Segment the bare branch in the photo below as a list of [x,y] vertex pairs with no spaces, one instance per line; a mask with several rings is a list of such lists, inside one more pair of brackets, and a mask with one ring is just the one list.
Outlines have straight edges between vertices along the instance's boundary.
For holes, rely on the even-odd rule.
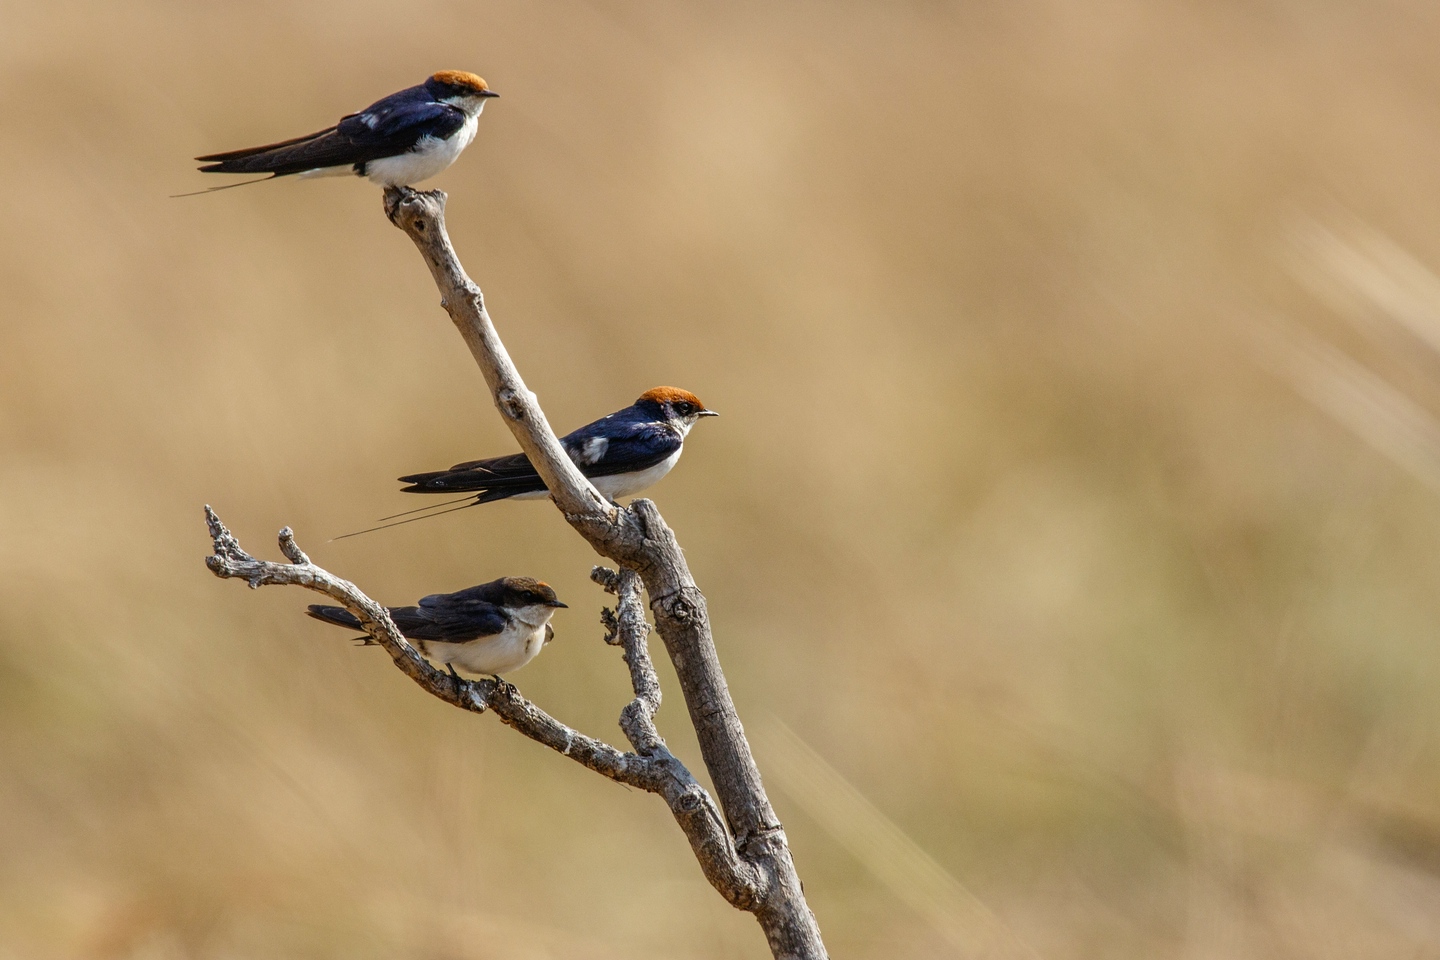
[[679,759],[669,752],[655,730],[652,714],[659,706],[659,687],[645,645],[648,629],[640,604],[638,579],[633,573],[606,571],[610,579],[596,581],[617,587],[620,598],[620,615],[610,615],[620,628],[620,641],[632,670],[637,697],[622,713],[621,725],[641,753],[627,753],[565,725],[525,698],[513,684],[496,679],[463,680],[433,667],[398,631],[387,610],[350,583],[313,564],[299,547],[289,527],[279,532],[279,545],[289,564],[259,560],[247,553],[208,505],[204,509],[215,552],[205,562],[217,577],[243,579],[253,588],[269,585],[298,585],[329,596],[359,618],[367,634],[389,653],[397,666],[425,690],[443,701],[478,714],[491,709],[502,722],[533,740],[614,781],[662,796],[689,841],[707,877],[732,903],[745,908],[766,887],[759,872],[737,854],[715,802]]
[[[293,583],[328,595],[349,609],[404,673],[434,696],[474,713],[492,709],[505,724],[607,777],[663,796],[686,836],[707,879],[732,905],[755,913],[775,958],[824,960],[827,955],[814,917],[806,903],[782,828],[767,797],[716,654],[704,596],[697,587],[674,535],[652,502],[638,499],[626,510],[608,502],[570,460],[501,343],[479,289],[460,266],[444,225],[445,193],[392,188],[385,191],[385,214],[416,243],[441,293],[442,302],[479,365],[496,406],[568,522],[601,554],[621,564],[622,572],[596,575],[619,598],[609,639],[624,649],[636,698],[622,711],[621,726],[636,752],[627,753],[570,729],[525,699],[513,685],[497,680],[464,681],[435,669],[399,633],[385,609],[354,587],[310,562],[288,528],[280,533],[280,547],[289,564],[251,558],[207,506],[214,553],[206,562],[217,577],[245,579],[252,586]],[[677,673],[687,710],[716,793],[717,804],[664,743],[653,720],[660,705],[660,691],[645,641],[647,631],[636,578],[643,583],[660,634]]]
[[661,792],[661,782],[669,773],[642,756],[623,752],[610,745],[575,731],[525,699],[513,684],[493,679],[466,681],[434,668],[398,631],[385,608],[368,597],[359,588],[313,564],[298,547],[288,526],[279,533],[280,547],[291,563],[280,563],[258,560],[246,553],[208,505],[205,511],[215,553],[205,561],[216,577],[245,579],[252,588],[273,584],[301,586],[329,596],[358,618],[367,634],[386,650],[400,669],[426,691],[450,704],[479,714],[491,708],[502,722],[534,740],[613,780],[652,792]]
[[[569,523],[600,553],[641,576],[658,629],[677,674],[688,713],[724,816],[724,848],[697,844],[705,802],[693,793],[694,816],[687,822],[667,795],[710,881],[732,904],[755,913],[775,958],[827,958],[817,922],[807,906],[782,827],[768,799],[716,654],[704,596],[695,583],[676,538],[652,502],[636,499],[628,509],[609,505],[565,453],[533,395],[526,388],[498,336],[477,285],[467,276],[450,243],[444,221],[445,194],[440,191],[418,192],[408,188],[386,189],[385,214],[414,241],[441,292],[441,301],[477,361],[497,408]],[[624,731],[638,750],[664,744],[653,730],[653,713],[642,683],[636,683],[637,662],[630,661],[637,697]],[[730,864],[732,848],[742,870],[714,873],[714,863]]]
[[440,191],[421,192],[408,189],[388,188],[385,193],[385,211],[391,222],[405,231],[422,251],[442,298],[441,303],[451,317],[471,351],[489,387],[498,410],[551,493],[551,497],[565,514],[601,519],[611,514],[614,509],[563,451],[534,394],[529,391],[499,337],[486,310],[482,291],[466,274],[450,244],[443,217],[446,195]]
[[653,721],[661,705],[662,692],[648,650],[646,639],[650,630],[641,600],[640,577],[633,571],[623,568],[618,572],[597,565],[592,571],[592,579],[617,596],[619,601],[615,611],[603,610],[603,618],[608,631],[605,642],[622,647],[625,661],[629,668],[635,699],[623,709],[619,724],[633,747],[641,756],[652,756],[667,749]]
[[671,780],[665,796],[673,814],[685,833],[707,878],[728,901],[742,909],[753,909],[772,880],[761,868],[742,859],[736,850],[718,806],[682,762],[670,752],[653,721],[661,702],[661,687],[648,651],[647,636],[651,629],[644,616],[639,575],[628,569],[617,571],[598,566],[592,569],[591,579],[619,598],[616,610],[602,610],[602,620],[607,628],[606,643],[621,647],[630,672],[635,698],[622,711],[619,724],[636,751],[666,769]]

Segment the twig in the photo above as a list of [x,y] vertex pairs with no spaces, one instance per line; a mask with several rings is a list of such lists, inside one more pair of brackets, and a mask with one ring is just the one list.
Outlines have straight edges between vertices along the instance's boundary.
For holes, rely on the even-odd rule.
[[619,598],[616,610],[603,610],[602,619],[608,629],[605,642],[622,647],[624,658],[629,668],[635,699],[622,710],[620,725],[635,750],[642,756],[653,756],[662,751],[669,752],[653,721],[661,705],[662,692],[648,651],[647,636],[650,631],[641,600],[641,585],[638,575],[626,568],[618,572],[597,565],[592,571],[592,579]]

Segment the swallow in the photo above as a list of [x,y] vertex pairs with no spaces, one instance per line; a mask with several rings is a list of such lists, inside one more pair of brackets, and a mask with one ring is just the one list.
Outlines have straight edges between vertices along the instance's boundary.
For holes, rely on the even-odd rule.
[[[631,405],[578,429],[559,440],[568,455],[604,496],[611,500],[640,492],[662,479],[678,463],[687,434],[700,418],[718,416],[689,391],[661,385],[644,393]],[[450,506],[443,513],[504,499],[539,499],[548,496],[548,490],[525,454],[520,454],[463,462],[447,470],[409,475],[398,479],[407,485],[401,492],[435,494],[476,493],[473,498],[465,497],[382,518],[382,521]],[[348,537],[426,518],[417,517],[344,535]],[[464,500],[464,506],[451,506]]]
[[449,167],[475,138],[478,120],[487,99],[498,96],[481,77],[465,71],[445,70],[435,73],[423,83],[387,96],[361,111],[345,116],[335,125],[309,135],[262,146],[196,157],[208,164],[198,169],[206,173],[269,174],[265,179],[294,175],[304,178],[343,175],[362,176],[384,187],[405,187],[432,177]]
[[[386,608],[398,629],[427,658],[446,667],[454,675],[456,666],[470,674],[499,676],[528,664],[555,635],[550,620],[555,610],[567,607],[547,583],[524,577],[506,577],[452,593],[427,595],[414,606]],[[324,622],[353,629],[362,629],[359,619],[340,606],[310,605],[306,614]],[[367,635],[358,639],[375,644]]]

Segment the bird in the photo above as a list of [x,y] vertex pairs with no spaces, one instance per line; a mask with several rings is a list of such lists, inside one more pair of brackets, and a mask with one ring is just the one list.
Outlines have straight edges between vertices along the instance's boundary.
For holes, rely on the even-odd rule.
[[[475,138],[478,119],[488,99],[498,96],[481,77],[461,70],[440,70],[420,84],[392,94],[357,112],[343,117],[337,124],[309,135],[260,146],[196,157],[208,164],[198,169],[205,173],[270,174],[251,183],[292,175],[302,178],[344,175],[358,175],[384,187],[406,187],[434,176],[449,167]],[[244,185],[232,184],[212,190]]]
[[[688,432],[700,418],[719,416],[691,392],[677,387],[660,386],[646,391],[631,405],[580,428],[560,439],[561,446],[602,495],[612,501],[644,490],[664,477],[677,464]],[[401,492],[434,494],[475,493],[473,498],[467,496],[380,519],[384,521],[449,506],[443,513],[504,499],[539,499],[548,496],[548,489],[525,454],[521,453],[464,462],[445,470],[407,475],[398,479],[407,485]],[[416,517],[343,535],[340,539],[426,518]],[[463,507],[452,505],[467,500]]]
[[[556,609],[567,608],[549,584],[527,577],[504,577],[452,593],[433,594],[420,599],[417,606],[387,608],[397,628],[427,658],[445,666],[453,676],[457,666],[468,673],[498,677],[528,664],[555,635],[550,620]],[[342,607],[315,604],[307,607],[307,615],[324,622],[353,629],[363,629],[360,620]],[[367,636],[358,638],[368,645],[375,642]]]

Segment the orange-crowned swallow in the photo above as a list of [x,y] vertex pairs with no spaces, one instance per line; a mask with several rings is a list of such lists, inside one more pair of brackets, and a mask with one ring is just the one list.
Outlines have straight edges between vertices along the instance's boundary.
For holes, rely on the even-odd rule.
[[[700,418],[719,415],[708,408],[693,394],[680,388],[663,386],[646,391],[630,406],[580,428],[560,439],[567,454],[603,495],[612,500],[640,492],[662,479],[678,462],[687,433]],[[403,476],[399,480],[409,484],[402,492],[435,494],[476,493],[464,507],[450,507],[454,510],[502,499],[538,499],[549,495],[545,485],[524,453],[465,462],[446,470]],[[460,501],[450,501],[408,513],[434,510]]]
[[[555,635],[550,620],[556,608],[566,607],[548,584],[530,578],[508,577],[447,594],[435,594],[422,598],[417,606],[387,608],[399,631],[428,658],[447,667],[453,675],[455,666],[469,673],[496,676],[516,670],[530,662]],[[309,605],[307,614],[324,622],[359,630],[361,621],[342,607]],[[361,637],[368,645],[375,642],[368,637]]]
[[197,157],[201,161],[211,161],[198,169],[208,173],[271,174],[266,179],[297,174],[301,178],[341,175],[358,175],[386,187],[408,186],[434,176],[449,167],[476,136],[477,121],[488,98],[497,96],[478,75],[462,71],[446,70],[438,72],[421,84],[387,96],[359,112],[345,116],[336,125],[309,135],[256,147]]

